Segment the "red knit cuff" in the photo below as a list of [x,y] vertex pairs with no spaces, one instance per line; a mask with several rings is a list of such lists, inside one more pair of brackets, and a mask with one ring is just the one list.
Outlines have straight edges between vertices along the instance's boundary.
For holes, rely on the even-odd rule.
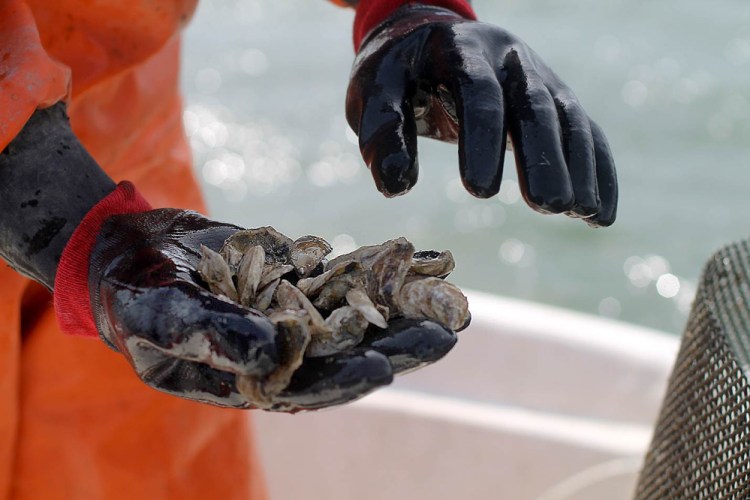
[[73,233],[63,252],[58,267],[54,287],[54,305],[57,319],[62,332],[73,336],[99,337],[91,307],[88,278],[90,257],[100,230],[105,220],[114,215],[146,212],[152,208],[130,182],[125,181],[120,183],[114,191],[100,201],[89,211]]
[[476,20],[476,15],[471,6],[467,0],[360,0],[357,7],[354,25],[354,41],[355,51],[358,52],[363,40],[368,33],[383,22],[395,11],[399,8],[407,4],[418,4],[446,8],[467,19]]

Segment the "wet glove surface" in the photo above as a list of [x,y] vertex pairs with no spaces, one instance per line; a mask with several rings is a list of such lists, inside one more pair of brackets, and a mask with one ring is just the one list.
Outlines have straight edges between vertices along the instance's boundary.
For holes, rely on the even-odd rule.
[[413,187],[418,178],[417,135],[458,143],[460,175],[467,190],[477,197],[487,198],[499,193],[507,138],[511,141],[515,155],[521,191],[529,206],[542,213],[565,213],[570,216],[584,218],[591,226],[609,226],[615,221],[618,195],[615,167],[606,138],[600,127],[588,116],[574,94],[531,48],[511,33],[499,27],[463,18],[446,9],[411,4],[401,8],[366,37],[355,60],[347,97],[347,118],[351,127],[358,133],[361,152],[380,191],[388,197],[403,194]]
[[[228,237],[242,228],[212,221],[194,212],[170,209],[162,209],[135,214],[111,216],[103,225],[90,259],[89,286],[93,313],[97,328],[105,340],[125,356],[143,381],[154,388],[177,396],[226,407],[252,408],[253,404],[238,392],[235,383],[236,374],[262,376],[274,370],[279,358],[273,324],[260,313],[223,300],[205,289],[196,269],[201,258],[200,244],[218,251]],[[290,412],[322,408],[351,401],[391,382],[394,374],[422,366],[443,357],[456,343],[455,334],[434,322],[415,320],[395,320],[388,330],[349,351],[322,358],[308,358],[295,374],[289,387],[276,398],[275,410]]]
[[[172,209],[152,210],[127,181],[116,186],[87,153],[70,128],[63,104],[37,111],[21,133],[0,155],[0,256],[19,271],[54,290],[55,310],[63,333],[93,337],[100,335],[126,357],[142,380],[156,389],[189,399],[227,407],[250,408],[254,406],[236,391],[236,374],[265,374],[273,369],[278,359],[274,328],[264,315],[226,302],[204,289],[196,271],[200,243],[217,250],[226,238],[240,228],[211,221],[195,213]],[[294,376],[288,389],[278,396],[275,410],[290,411],[319,408],[348,402],[392,381],[394,374],[417,368],[443,357],[457,341],[454,333],[433,322],[400,320],[390,323],[390,328],[349,352],[306,361]]]

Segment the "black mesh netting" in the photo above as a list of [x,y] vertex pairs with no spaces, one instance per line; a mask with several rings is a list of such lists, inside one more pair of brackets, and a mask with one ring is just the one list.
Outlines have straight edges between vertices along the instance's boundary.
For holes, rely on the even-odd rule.
[[750,385],[747,377],[750,366],[750,245],[747,241],[726,247],[713,256],[705,269],[662,407],[655,432],[637,487],[636,499],[693,499],[750,498]]

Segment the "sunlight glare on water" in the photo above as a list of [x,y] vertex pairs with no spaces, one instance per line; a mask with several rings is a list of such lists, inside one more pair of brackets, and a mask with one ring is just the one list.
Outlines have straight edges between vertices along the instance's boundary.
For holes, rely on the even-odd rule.
[[213,217],[244,226],[272,225],[290,236],[317,234],[331,241],[336,254],[403,235],[423,249],[451,249],[458,264],[452,279],[461,286],[561,306],[676,332],[683,328],[704,261],[721,245],[748,236],[747,214],[748,158],[750,138],[750,3],[731,0],[665,0],[658,2],[571,0],[566,2],[474,0],[481,19],[503,26],[527,41],[574,90],[588,112],[607,131],[618,166],[621,189],[619,219],[612,228],[594,231],[580,221],[537,214],[527,207],[519,191],[512,153],[506,157],[502,192],[492,200],[477,200],[466,193],[459,179],[455,146],[420,141],[420,181],[410,194],[389,201],[379,194],[360,158],[355,134],[348,128],[344,115],[344,99],[352,58],[351,13],[320,0],[203,0],[184,39],[183,86],[186,98],[184,122],[194,153],[196,173],[203,183]]

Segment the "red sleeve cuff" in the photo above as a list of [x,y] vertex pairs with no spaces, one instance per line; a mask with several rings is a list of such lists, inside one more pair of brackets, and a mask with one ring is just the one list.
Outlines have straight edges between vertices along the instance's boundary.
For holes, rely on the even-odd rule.
[[116,189],[93,207],[87,214],[73,233],[63,252],[58,267],[54,285],[54,306],[59,326],[63,332],[69,335],[91,337],[95,338],[99,336],[94,320],[91,307],[88,278],[90,257],[100,230],[104,222],[113,215],[138,213],[151,210],[151,206],[136,190],[130,182],[125,181],[118,184]]
[[446,8],[467,19],[476,20],[476,15],[471,6],[467,0],[360,0],[357,9],[354,25],[354,39],[355,51],[359,51],[362,41],[369,32],[383,22],[395,11],[399,8],[407,4],[418,4]]

